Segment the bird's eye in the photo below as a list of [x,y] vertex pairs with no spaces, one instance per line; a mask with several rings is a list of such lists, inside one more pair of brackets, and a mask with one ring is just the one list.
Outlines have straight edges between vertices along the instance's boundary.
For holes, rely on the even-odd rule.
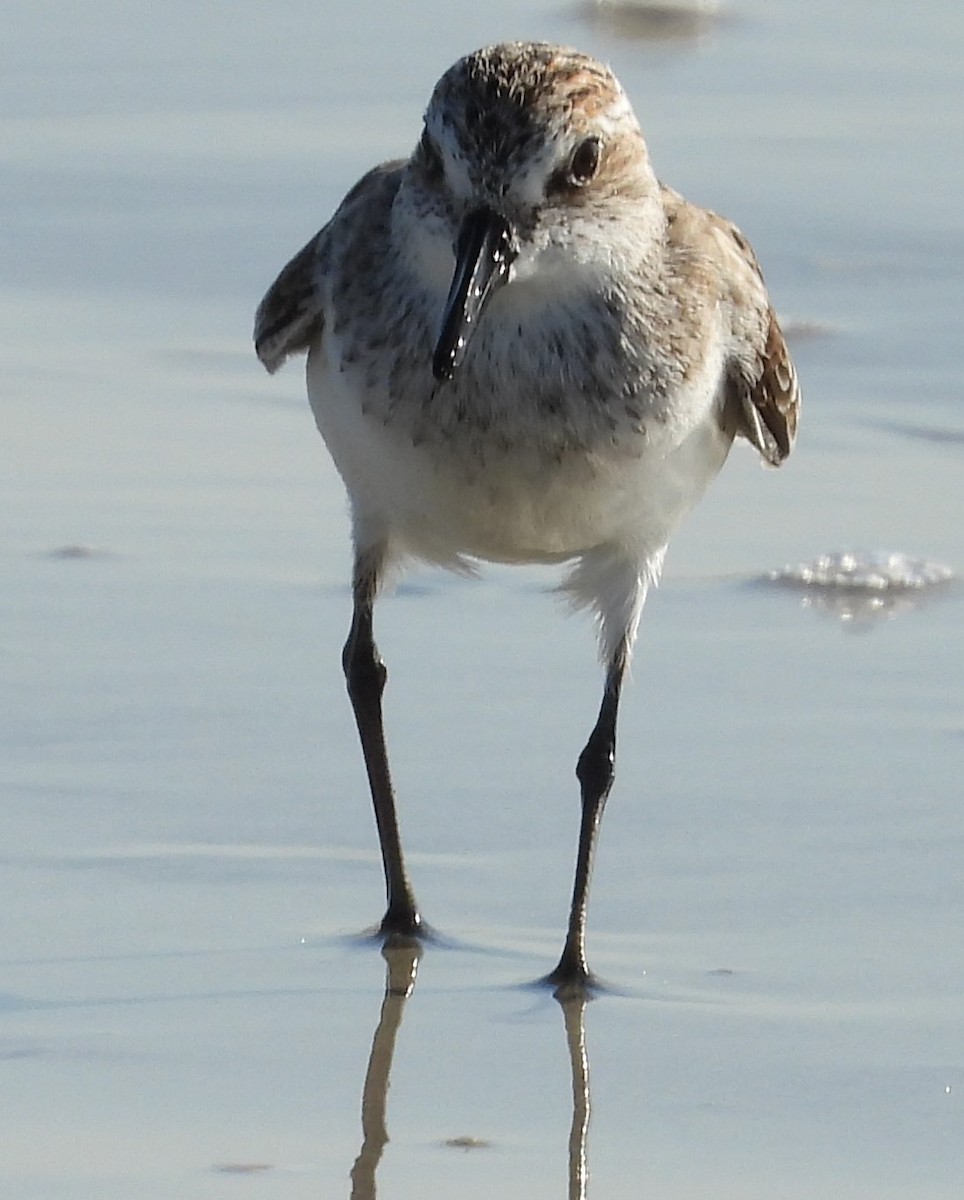
[[564,196],[582,188],[591,182],[598,172],[601,160],[602,142],[598,137],[592,136],[586,138],[576,147],[567,163],[553,172],[548,181],[546,191],[548,196]]
[[440,152],[427,130],[423,130],[418,149],[418,155],[422,168],[430,182],[435,183],[441,182],[444,176],[444,163]]
[[567,180],[571,187],[581,187],[590,182],[595,176],[600,165],[601,149],[601,140],[596,137],[588,137],[581,142],[574,151],[568,167]]

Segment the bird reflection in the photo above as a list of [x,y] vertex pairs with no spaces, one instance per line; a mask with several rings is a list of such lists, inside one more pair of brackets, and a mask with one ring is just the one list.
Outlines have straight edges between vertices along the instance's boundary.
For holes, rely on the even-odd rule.
[[590,1101],[589,1066],[585,1035],[585,1013],[587,998],[583,995],[567,998],[556,996],[563,1010],[571,1070],[573,1109],[569,1140],[569,1183],[568,1200],[586,1200],[588,1180],[587,1153],[587,1140],[591,1108]]
[[376,1200],[376,1171],[388,1139],[386,1118],[387,1096],[396,1041],[406,1002],[413,990],[421,951],[416,939],[389,938],[381,951],[387,963],[385,992],[378,1023],[376,1027],[362,1094],[362,1145],[351,1171],[351,1200]]
[[[387,964],[385,992],[374,1036],[362,1093],[362,1144],[351,1171],[351,1200],[377,1200],[376,1173],[389,1137],[386,1117],[388,1089],[396,1042],[406,1003],[413,991],[421,951],[417,941],[405,938],[388,939],[382,951]],[[571,1074],[572,1112],[568,1144],[568,1200],[586,1200],[588,1183],[587,1142],[591,1108],[588,1058],[585,1031],[585,1012],[588,999],[585,993],[569,994],[558,992],[555,997],[562,1009]]]

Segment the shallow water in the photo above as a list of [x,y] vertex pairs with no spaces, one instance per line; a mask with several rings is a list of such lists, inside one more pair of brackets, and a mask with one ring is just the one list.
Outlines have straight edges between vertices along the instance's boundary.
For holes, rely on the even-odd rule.
[[[867,3],[726,7],[682,37],[633,40],[570,6],[499,2],[455,21],[444,7],[172,4],[153,12],[98,2],[14,4],[0,51],[3,446],[0,943],[0,1194],[21,1199],[351,1195],[393,1197],[569,1196],[914,1199],[959,1195],[964,1067],[961,777],[964,764],[964,598],[958,584],[857,622],[811,596],[755,583],[770,570],[847,549],[894,551],[963,569],[959,315],[963,298],[961,10],[946,3],[887,10]],[[779,474],[738,451],[671,549],[664,585],[649,603],[622,717],[619,774],[604,826],[590,919],[590,954],[614,990],[578,1014],[523,986],[555,962],[568,898],[578,812],[572,766],[594,715],[600,684],[590,629],[547,596],[551,572],[492,570],[475,582],[419,573],[380,607],[380,639],[391,670],[388,715],[404,832],[423,909],[449,942],[426,949],[411,998],[383,998],[385,961],[353,936],[380,915],[381,884],[363,773],[337,663],[349,615],[346,504],[308,416],[298,367],[268,380],[247,344],[253,308],[274,274],[370,163],[409,147],[434,78],[462,51],[510,35],[570,41],[611,61],[638,106],[660,174],[690,196],[735,217],[753,240],[793,339],[806,402],[798,450]],[[587,1087],[592,1102],[582,1179],[579,1157]],[[386,1146],[378,1126],[390,1066]]]

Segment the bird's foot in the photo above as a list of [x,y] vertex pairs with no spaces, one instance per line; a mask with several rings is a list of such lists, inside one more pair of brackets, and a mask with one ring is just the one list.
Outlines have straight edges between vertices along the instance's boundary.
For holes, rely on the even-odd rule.
[[386,944],[394,942],[409,942],[413,941],[421,943],[432,939],[432,930],[423,920],[413,901],[396,905],[390,905],[378,927],[376,936]]
[[572,1000],[588,1000],[607,990],[604,984],[588,967],[584,954],[571,952],[567,945],[555,969],[537,981],[539,985],[551,987],[555,998],[561,1002]]

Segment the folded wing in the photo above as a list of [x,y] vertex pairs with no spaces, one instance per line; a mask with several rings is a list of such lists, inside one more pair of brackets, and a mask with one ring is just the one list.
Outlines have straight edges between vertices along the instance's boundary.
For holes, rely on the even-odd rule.
[[319,285],[323,273],[322,252],[326,239],[327,226],[308,242],[283,269],[260,303],[255,317],[254,338],[257,356],[270,374],[276,372],[290,355],[306,351],[323,326],[323,311]]
[[795,438],[800,408],[800,391],[795,370],[776,316],[771,307],[768,311],[767,332],[757,356],[747,361],[742,359],[731,375],[731,388],[737,404],[738,420],[738,433],[751,442],[770,465],[779,466],[789,454]]

